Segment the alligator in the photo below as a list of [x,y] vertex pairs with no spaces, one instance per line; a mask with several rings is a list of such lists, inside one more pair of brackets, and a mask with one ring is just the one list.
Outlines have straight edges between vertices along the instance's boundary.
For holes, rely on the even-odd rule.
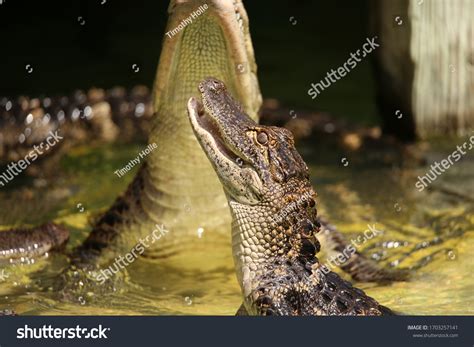
[[[225,81],[234,94],[243,100],[247,112],[255,119],[262,102],[256,74],[256,65],[249,31],[247,14],[240,0],[185,0],[171,0],[169,8],[169,18],[166,31],[176,33],[171,37],[165,36],[154,86],[154,113],[148,142],[159,147],[151,153],[124,194],[118,198],[110,209],[97,221],[88,237],[75,253],[79,259],[86,260],[98,252],[103,260],[134,247],[139,238],[148,236],[158,223],[164,225],[170,234],[147,249],[146,254],[150,257],[164,257],[195,248],[191,239],[200,227],[210,233],[221,233],[230,222],[230,215],[226,208],[226,201],[210,164],[200,149],[187,119],[186,102],[195,92],[195,87],[206,75],[213,75]],[[183,25],[198,8],[205,5],[207,9],[201,14],[192,18],[192,24]]]
[[[149,89],[145,86],[138,85],[128,91],[121,87],[116,87],[106,90],[98,88],[91,88],[85,92],[79,89],[69,95],[32,97],[24,96],[13,98],[4,97],[0,99],[0,162],[17,161],[25,156],[34,146],[44,142],[50,131],[58,131],[64,139],[57,148],[67,148],[78,143],[83,143],[87,141],[104,142],[142,140],[146,139],[146,133],[153,113]],[[46,152],[41,155],[41,159],[48,158],[54,153]],[[61,154],[67,151],[63,150]]]
[[7,232],[0,232],[0,263],[7,261],[10,263],[20,262],[25,259],[35,258],[46,254],[52,251],[63,250],[65,245],[69,239],[69,230],[52,222],[48,222],[38,227],[28,229],[24,228],[13,229]]
[[321,247],[316,235],[321,228],[317,218],[316,195],[309,180],[308,168],[295,148],[293,137],[289,129],[259,125],[245,113],[244,109],[231,95],[223,82],[213,78],[207,78],[199,84],[202,102],[193,97],[188,102],[188,114],[194,132],[222,184],[232,216],[232,248],[237,276],[244,298],[243,311],[251,315],[392,315],[391,311],[323,265],[316,256]]
[[[225,81],[234,94],[242,100],[247,113],[256,120],[262,101],[256,73],[257,67],[255,61],[246,12],[241,0],[171,0],[168,9],[169,16],[166,32],[174,31],[172,37],[165,36],[154,85],[153,98],[153,111],[148,142],[157,145],[126,190],[94,224],[86,240],[72,252],[73,265],[93,264],[102,265],[108,263],[118,254],[125,253],[135,246],[140,238],[148,236],[158,223],[165,226],[171,234],[146,249],[146,256],[163,258],[195,248],[191,238],[200,227],[210,235],[222,234],[224,239],[226,225],[230,225],[231,219],[219,182],[209,162],[200,148],[187,119],[186,102],[195,92],[195,86],[208,75],[213,75]],[[0,246],[3,250],[19,247],[20,242],[7,240],[19,237],[15,229],[2,231],[5,242]],[[206,10],[196,17],[195,11],[205,5]],[[23,249],[31,245],[25,236]],[[35,227],[29,230],[35,234]]]
[[[215,239],[219,235],[226,241],[226,230],[232,220],[222,188],[211,164],[199,145],[187,116],[187,103],[190,97],[196,96],[198,83],[208,76],[213,76],[224,82],[229,90],[241,103],[241,107],[256,125],[262,100],[256,73],[257,67],[255,61],[246,12],[240,0],[172,0],[168,10],[170,14],[166,31],[175,33],[172,37],[165,36],[155,81],[152,124],[149,136],[149,144],[156,143],[157,149],[150,154],[127,189],[93,225],[91,232],[83,243],[72,251],[71,258],[73,267],[82,268],[90,264],[99,267],[106,265],[117,255],[127,252],[135,246],[140,238],[148,236],[158,222],[169,231],[169,235],[147,248],[143,256],[155,258],[166,258],[178,253],[195,251],[195,245],[192,239],[198,229],[203,229]],[[27,232],[19,232],[15,229],[0,232],[2,236],[0,258],[8,259],[7,250],[20,253],[34,245],[27,233],[38,235],[37,228],[32,228]],[[39,249],[44,251],[52,249],[62,241],[61,237],[55,238],[44,232],[44,240],[34,239]],[[192,24],[183,24],[195,10],[205,3],[208,8],[201,14],[192,18]],[[327,239],[336,240],[339,248],[342,236],[327,226]],[[370,266],[350,267],[349,273],[353,275],[378,266],[369,262]],[[371,279],[392,278],[375,269],[369,273],[379,274]],[[49,225],[49,229],[62,233],[62,227]]]

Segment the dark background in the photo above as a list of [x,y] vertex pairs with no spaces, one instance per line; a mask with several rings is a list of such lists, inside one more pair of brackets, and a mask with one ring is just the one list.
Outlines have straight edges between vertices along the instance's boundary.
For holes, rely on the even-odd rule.
[[[168,0],[135,0],[131,1],[109,0],[81,1],[38,1],[4,0],[0,7],[0,96],[14,97],[21,94],[31,96],[69,93],[76,89],[86,89],[93,86],[107,88],[117,85],[129,87],[139,84],[152,85],[161,47],[167,16]],[[322,1],[298,0],[246,0],[245,4],[249,17],[263,96],[277,98],[285,105],[296,110],[301,108],[328,111],[334,115],[365,123],[377,123],[370,57],[363,61],[344,78],[329,87],[313,100],[306,94],[311,82],[316,82],[325,77],[326,72],[343,64],[352,52],[361,47],[367,38],[368,10],[367,1],[341,0]],[[29,75],[24,67],[29,63],[34,71]],[[136,63],[141,70],[135,74],[131,68]],[[81,27],[79,16],[86,21]]]

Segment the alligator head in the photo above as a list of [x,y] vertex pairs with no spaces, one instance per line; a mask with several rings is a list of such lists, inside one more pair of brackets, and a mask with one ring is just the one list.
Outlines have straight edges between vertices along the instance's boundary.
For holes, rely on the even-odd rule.
[[192,97],[188,103],[188,110],[193,128],[201,145],[209,158],[230,199],[238,203],[253,205],[260,204],[272,200],[275,194],[291,181],[308,183],[308,168],[295,148],[292,133],[284,128],[259,125],[248,116],[240,105],[228,92],[223,82],[213,78],[208,78],[199,84],[199,90],[202,94],[203,104]]

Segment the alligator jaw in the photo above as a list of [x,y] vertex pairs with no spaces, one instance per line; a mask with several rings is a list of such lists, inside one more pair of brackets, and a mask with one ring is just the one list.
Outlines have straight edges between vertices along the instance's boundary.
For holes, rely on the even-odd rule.
[[[202,97],[202,104],[193,97],[188,102],[188,114],[190,118],[192,127],[200,143],[207,155],[219,156],[223,156],[232,161],[233,165],[238,164],[241,166],[248,160],[248,153],[245,153],[245,148],[250,140],[246,133],[252,131],[257,125],[243,110],[241,105],[229,94],[226,87],[223,82],[210,76],[199,83],[198,89]],[[210,158],[211,162],[215,162],[214,158]]]
[[247,142],[252,140],[247,135],[247,131],[251,131],[257,124],[242,111],[241,107],[230,95],[222,82],[214,78],[207,78],[198,85],[202,96],[203,105],[192,96],[188,101],[188,114],[192,128],[197,139],[222,183],[225,191],[231,199],[251,205],[258,203],[260,196],[258,191],[261,186],[261,180],[256,170],[246,164],[250,158],[246,152]]
[[202,103],[201,103],[193,97],[188,101],[188,112],[193,129],[200,143],[208,157],[212,156],[211,163],[218,163],[217,157],[231,165],[236,165],[241,158],[228,147],[222,135],[222,132],[215,120],[206,112]]

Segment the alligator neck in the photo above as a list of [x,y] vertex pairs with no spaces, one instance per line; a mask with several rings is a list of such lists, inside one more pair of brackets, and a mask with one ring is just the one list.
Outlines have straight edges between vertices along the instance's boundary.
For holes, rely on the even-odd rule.
[[256,120],[261,98],[256,77],[256,67],[249,34],[246,14],[241,1],[223,0],[208,1],[209,8],[183,27],[182,23],[199,7],[200,1],[171,1],[170,15],[166,32],[182,28],[176,35],[170,37],[165,34],[154,89],[154,104],[155,116],[149,137],[149,143],[156,143],[157,149],[148,155],[146,163],[126,192],[95,226],[83,248],[102,248],[114,241],[121,249],[133,247],[139,237],[150,233],[156,223],[163,224],[170,234],[146,252],[150,255],[163,257],[172,254],[182,254],[185,247],[194,248],[195,244],[189,241],[191,235],[197,235],[199,229],[219,233],[224,242],[228,240],[226,233],[230,224],[230,216],[221,186],[210,164],[194,136],[186,114],[186,105],[189,98],[198,94],[197,87],[199,81],[208,76],[215,76],[224,80],[232,91],[243,101],[244,108]]
[[252,293],[260,283],[262,276],[282,260],[283,262],[292,261],[298,262],[305,266],[307,262],[310,266],[319,262],[315,256],[320,247],[315,235],[318,231],[317,213],[315,200],[316,194],[309,185],[305,184],[294,189],[292,193],[283,193],[275,192],[272,201],[265,202],[256,206],[244,205],[231,200],[229,204],[233,218],[232,227],[232,238],[234,259],[238,280],[246,297]]
[[[235,79],[236,67],[223,30],[218,22],[214,18],[203,15],[185,28],[181,40],[175,47],[175,51],[168,74],[170,78],[166,88],[155,97],[156,118],[148,142],[157,144],[158,150],[153,152],[148,161],[145,187],[149,188],[142,192],[142,202],[151,220],[158,218],[155,211],[163,210],[159,221],[171,228],[177,228],[182,233],[195,233],[198,228],[226,231],[230,218],[222,188],[209,162],[201,149],[190,127],[186,109],[187,100],[198,93],[197,86],[200,80],[207,76],[215,76],[229,81],[230,87],[235,93],[241,92]],[[256,117],[256,109],[248,109]],[[166,36],[165,40],[174,40]]]

